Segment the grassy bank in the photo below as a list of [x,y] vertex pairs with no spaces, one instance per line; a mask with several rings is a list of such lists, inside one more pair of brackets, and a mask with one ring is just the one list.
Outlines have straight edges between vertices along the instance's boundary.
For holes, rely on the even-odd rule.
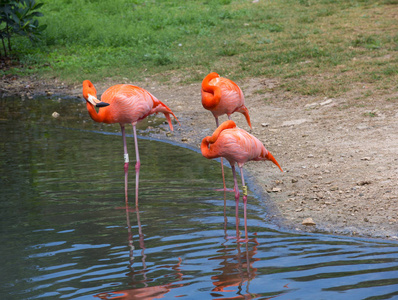
[[355,85],[372,84],[379,93],[390,92],[397,89],[398,75],[398,39],[397,0],[372,1],[368,0],[335,1],[329,0],[260,0],[256,3],[246,0],[208,0],[196,1],[175,0],[171,1],[159,0],[146,1],[142,0],[45,0],[41,10],[44,14],[40,21],[48,26],[42,41],[37,48],[30,45],[28,41],[19,40],[16,46],[21,53],[21,61],[25,68],[19,68],[9,71],[24,75],[35,74],[48,78],[56,77],[71,83],[80,82],[85,79],[99,81],[109,77],[138,81],[148,76],[160,81],[169,81],[176,77],[182,78],[184,82],[198,82],[211,70],[231,78],[258,77],[277,78],[282,83],[278,88],[304,95],[336,96],[349,90]]

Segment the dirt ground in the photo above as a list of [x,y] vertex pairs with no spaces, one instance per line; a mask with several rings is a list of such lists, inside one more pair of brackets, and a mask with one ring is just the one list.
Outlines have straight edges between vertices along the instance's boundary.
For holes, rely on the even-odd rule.
[[[392,91],[389,95],[377,96],[377,92],[365,98],[366,91],[372,91],[372,87],[364,85],[355,87],[343,96],[335,98],[305,97],[278,91],[279,82],[269,79],[254,78],[237,82],[243,90],[253,126],[252,134],[259,138],[279,162],[284,171],[280,172],[276,166],[269,162],[250,162],[245,165],[245,170],[252,178],[257,188],[269,194],[272,210],[270,217],[276,223],[293,230],[317,232],[398,240],[398,91]],[[176,126],[172,134],[162,131],[152,134],[156,137],[193,145],[199,147],[201,139],[215,130],[215,122],[211,113],[202,108],[200,94],[200,83],[186,85],[180,84],[177,79],[174,85],[155,84],[149,79],[144,82],[128,82],[145,88],[170,107],[180,120],[182,127]],[[19,94],[29,98],[35,95],[66,95],[77,96],[81,95],[81,86],[67,86],[60,82],[43,82],[32,79],[4,78],[0,82],[0,96]],[[232,118],[240,128],[250,131],[242,114],[234,114]],[[114,82],[95,83],[99,95]],[[305,218],[312,218],[315,225],[302,225]],[[222,117],[219,121],[224,121],[227,117]]]

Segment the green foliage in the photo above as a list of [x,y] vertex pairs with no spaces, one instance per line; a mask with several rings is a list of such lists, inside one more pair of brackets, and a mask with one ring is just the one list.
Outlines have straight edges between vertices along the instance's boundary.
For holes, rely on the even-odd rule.
[[5,39],[7,39],[9,52],[11,49],[11,37],[14,35],[24,36],[33,41],[37,41],[39,36],[47,26],[45,25],[39,25],[37,18],[43,16],[43,13],[36,11],[43,6],[43,3],[38,3],[34,0],[1,0],[0,13],[0,37],[2,40],[4,55],[7,56],[7,51],[5,45]]
[[[185,82],[199,82],[208,71],[215,71],[235,79],[248,76],[267,76],[280,79],[284,82],[279,87],[286,90],[307,95],[329,95],[347,90],[357,82],[370,82],[382,85],[388,90],[398,78],[393,66],[398,48],[397,25],[391,10],[390,0],[381,1],[373,0],[298,0],[260,1],[256,3],[244,0],[46,0],[46,5],[40,8],[44,15],[40,22],[47,25],[38,48],[32,50],[23,39],[15,39],[15,46],[21,54],[20,62],[31,67],[12,71],[25,75],[33,73],[43,76],[56,77],[75,83],[87,79],[96,81],[111,77],[126,78],[130,81],[137,81],[147,77],[154,77],[158,80],[169,80],[178,76]],[[386,65],[379,65],[369,60],[386,61]]]

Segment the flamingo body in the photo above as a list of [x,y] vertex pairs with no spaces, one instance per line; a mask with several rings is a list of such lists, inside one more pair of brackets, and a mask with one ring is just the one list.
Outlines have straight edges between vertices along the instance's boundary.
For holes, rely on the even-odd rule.
[[[118,84],[107,89],[101,96],[101,101],[109,104],[109,106],[101,107],[97,114],[91,102],[87,101],[87,108],[91,117],[94,121],[106,123],[118,123],[122,125],[129,123],[133,124],[144,119],[149,115],[160,112],[164,113],[169,124],[171,131],[173,128],[170,117],[170,114],[176,118],[173,112],[163,103],[150,93],[144,89],[133,85],[125,84]],[[83,82],[83,96],[87,99],[89,94],[96,97],[96,90],[90,81],[87,80]]]
[[266,160],[260,156],[262,153],[266,153],[268,152],[263,145],[257,138],[245,131],[241,129],[235,127],[222,131],[215,143],[212,144],[208,152],[205,151],[205,156],[208,158],[214,158],[223,157],[227,159],[231,165],[236,163],[241,166],[248,161],[253,160]]
[[237,127],[235,123],[231,120],[229,120],[221,124],[211,136],[206,137],[202,140],[201,149],[202,155],[210,159],[221,157],[226,158],[233,166],[236,162],[240,168],[245,163],[252,160],[257,161],[262,161],[269,160],[276,164],[281,169],[278,163],[272,155],[258,139],[244,130]]
[[105,123],[118,123],[123,124],[137,122],[143,119],[149,115],[155,105],[154,100],[157,99],[144,89],[131,85],[116,85],[111,87],[104,92],[101,98],[101,100],[110,104],[110,105],[103,109],[105,115],[104,120]]

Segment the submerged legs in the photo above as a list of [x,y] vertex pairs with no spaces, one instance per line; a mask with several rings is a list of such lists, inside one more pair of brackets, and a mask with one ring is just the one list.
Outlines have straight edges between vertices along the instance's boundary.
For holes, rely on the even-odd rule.
[[124,125],[121,125],[121,129],[124,147],[124,163],[125,181],[125,196],[126,208],[128,204],[128,172],[129,162],[129,158],[127,150],[126,138],[125,133],[125,129]]
[[235,167],[235,165],[231,165],[234,181],[235,198],[236,204],[235,215],[236,213],[236,236],[238,240],[240,238],[239,225],[239,199],[240,195],[239,192],[239,188],[237,182]]
[[[129,160],[129,156],[127,151],[127,147],[125,131],[125,126],[121,124],[121,129],[124,147],[124,161],[125,183],[125,196],[126,206],[128,202],[128,176]],[[136,173],[136,177],[135,198],[135,203],[137,207],[138,205],[138,199],[139,179],[140,161],[138,147],[136,128],[135,124],[133,124],[134,140],[135,145],[136,161],[135,169]]]
[[138,145],[136,129],[136,125],[134,124],[133,123],[134,139],[135,144],[136,162],[135,169],[136,173],[136,177],[135,196],[135,202],[137,208],[138,206],[138,196],[139,182],[139,178],[140,164],[141,166],[139,155]]
[[247,222],[247,187],[246,187],[244,178],[243,169],[244,168],[240,167],[241,177],[243,189],[243,195],[244,213],[244,221],[245,235],[245,239],[240,241],[244,242],[247,242],[248,240]]
[[244,215],[244,219],[245,237],[244,239],[240,239],[239,223],[239,197],[240,199],[239,187],[237,181],[235,166],[236,165],[231,165],[234,181],[235,198],[236,204],[235,212],[236,216],[236,230],[237,238],[238,242],[247,242],[248,240],[247,219],[247,187],[246,187],[243,173],[243,169],[244,168],[240,167],[241,177],[243,189],[243,193]]

